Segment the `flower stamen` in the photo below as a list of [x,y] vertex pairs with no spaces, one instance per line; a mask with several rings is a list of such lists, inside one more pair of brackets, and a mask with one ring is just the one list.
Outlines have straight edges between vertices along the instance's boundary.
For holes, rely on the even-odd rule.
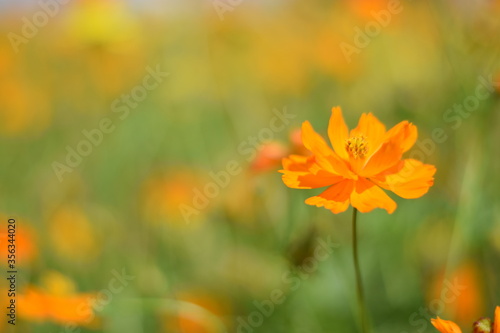
[[365,157],[367,153],[368,149],[368,143],[366,139],[367,138],[362,135],[358,135],[360,136],[355,136],[350,138],[346,140],[345,147],[346,151],[348,152],[350,156],[354,157],[356,159],[360,159]]

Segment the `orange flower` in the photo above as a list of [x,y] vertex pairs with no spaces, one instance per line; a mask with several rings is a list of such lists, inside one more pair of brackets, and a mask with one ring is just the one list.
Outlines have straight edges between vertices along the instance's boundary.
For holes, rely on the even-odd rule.
[[493,332],[500,332],[500,308],[498,305],[495,310],[495,317],[494,323]]
[[[36,241],[35,243],[34,231],[29,227],[24,224],[17,223],[16,227],[17,229],[15,235],[12,239],[7,232],[0,232],[0,254],[1,258],[7,258],[9,253],[8,252],[8,245],[12,243],[8,240],[13,241],[16,247],[16,265],[28,265],[36,258],[37,254]],[[8,218],[1,217],[5,222]],[[22,219],[20,223],[24,222]],[[7,262],[5,259],[5,265]]]
[[[493,332],[493,333],[500,332],[500,306],[497,306],[495,310],[495,315],[492,330],[491,320],[487,318],[483,318],[479,320],[473,325],[474,329],[474,333]],[[443,320],[438,317],[435,319],[431,319],[431,322],[437,330],[438,329],[441,333],[462,333],[462,332],[458,325],[451,321]]]
[[465,262],[452,271],[446,274],[446,267],[432,279],[427,297],[428,302],[442,297],[444,290],[448,289],[444,283],[446,280],[451,281],[459,281],[461,286],[463,286],[453,299],[447,299],[446,306],[441,314],[452,314],[460,319],[459,323],[470,322],[479,317],[484,311],[484,307],[483,286],[481,282],[479,266],[472,262]]
[[22,294],[18,295],[19,311],[20,317],[27,320],[39,322],[49,321],[63,325],[70,323],[77,325],[89,325],[93,323],[95,316],[92,306],[92,299],[96,298],[96,294],[84,293],[76,293],[76,287],[71,279],[55,271],[44,272],[42,283],[43,287],[39,288],[29,284],[26,289]]
[[374,13],[378,13],[383,10],[387,10],[389,3],[387,0],[348,0],[347,3],[349,8],[357,15],[361,18],[369,21],[374,19]]
[[356,128],[349,132],[342,115],[340,107],[333,107],[329,124],[328,133],[333,149],[314,130],[308,120],[302,124],[302,139],[304,146],[313,154],[309,156],[291,155],[283,160],[283,181],[289,188],[306,189],[329,187],[322,194],[306,199],[306,204],[323,207],[337,213],[345,211],[350,204],[361,212],[368,212],[376,208],[383,208],[389,213],[393,212],[397,205],[382,189],[390,190],[405,199],[418,198],[425,194],[433,183],[436,168],[413,159],[402,159],[402,155],[412,147],[417,138],[417,128],[407,121],[401,122],[388,131],[380,121],[370,113],[362,115]]
[[[152,223],[168,223],[173,226],[182,227],[186,226],[183,212],[179,207],[192,204],[193,196],[193,189],[198,187],[203,181],[195,171],[184,167],[178,167],[176,170],[154,173],[145,183],[143,187],[143,212],[146,219]],[[200,223],[202,215],[193,214],[192,220]]]
[[302,143],[302,132],[300,128],[297,128],[292,130],[290,134],[291,150],[293,153],[300,154],[309,155],[309,153]]
[[252,171],[261,172],[266,171],[272,169],[276,170],[282,158],[287,155],[287,147],[280,143],[276,141],[272,141],[261,146],[257,154],[250,167]]
[[308,152],[302,144],[301,135],[301,131],[298,127],[290,133],[288,146],[285,145],[277,141],[273,141],[263,144],[260,148],[251,164],[251,170],[257,172],[264,172],[274,170],[279,167],[283,158],[290,154],[301,154],[308,155]]
[[39,321],[52,321],[56,323],[63,324],[70,322],[81,325],[90,322],[93,316],[90,306],[91,295],[82,294],[71,296],[59,296],[46,293],[34,287],[29,287],[24,294],[19,296],[19,304],[21,304],[20,313],[21,317],[28,320]]

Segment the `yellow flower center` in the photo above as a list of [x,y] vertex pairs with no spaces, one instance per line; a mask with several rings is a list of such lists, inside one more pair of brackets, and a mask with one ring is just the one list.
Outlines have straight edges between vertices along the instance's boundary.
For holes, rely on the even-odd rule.
[[354,157],[356,159],[360,158],[364,158],[366,156],[368,149],[368,143],[363,135],[358,135],[360,136],[355,136],[350,138],[346,140],[345,147],[350,156]]

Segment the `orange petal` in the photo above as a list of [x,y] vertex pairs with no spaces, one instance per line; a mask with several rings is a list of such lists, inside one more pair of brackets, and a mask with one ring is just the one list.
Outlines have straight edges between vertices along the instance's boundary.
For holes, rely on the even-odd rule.
[[330,210],[332,213],[337,214],[346,211],[349,206],[349,199],[343,202],[338,202],[329,200],[319,196],[315,196],[310,198],[306,200],[306,204],[312,205],[318,207],[323,207]]
[[311,174],[306,172],[288,172],[284,169],[282,179],[286,186],[296,189],[308,189],[319,188],[329,186],[337,183],[345,179],[341,176],[328,174],[326,171],[322,171],[316,175]]
[[51,310],[51,317],[55,322],[63,324],[70,322],[77,324],[85,324],[90,322],[93,316],[92,306],[92,296],[83,294],[82,295],[66,296],[49,296],[49,302]]
[[321,170],[318,174],[314,174],[307,172],[297,172],[284,170],[280,170],[283,174],[282,179],[286,186],[296,189],[306,189],[319,188],[329,186],[337,183],[345,179],[341,176],[333,175],[323,170]]
[[386,140],[393,140],[396,142],[398,142],[403,152],[403,153],[409,150],[415,143],[417,139],[418,135],[418,131],[415,125],[407,121],[402,121],[389,130],[386,134]]
[[368,143],[368,148],[366,156],[371,156],[379,147],[385,139],[386,130],[385,125],[380,122],[371,112],[367,114],[363,113],[360,118],[357,127],[350,132],[350,137],[358,136],[363,135],[366,139]]
[[352,177],[352,174],[342,159],[331,149],[320,135],[315,132],[311,124],[307,121],[302,124],[302,140],[305,147],[314,154],[316,161],[320,167],[329,172],[334,174],[347,176],[345,178]]
[[500,306],[497,306],[495,310],[494,320],[493,327],[494,327],[493,332],[500,332]]
[[324,140],[313,128],[309,121],[305,121],[302,125],[302,140],[305,147],[310,151],[316,155],[326,156],[331,155],[333,151],[327,144]]
[[315,165],[317,165],[315,161],[315,157],[313,156],[289,155],[291,156],[286,157],[282,159],[283,168],[286,170],[293,171],[308,171]]
[[437,329],[442,333],[462,333],[461,329],[454,322],[450,321],[443,320],[438,317],[436,318],[438,319],[431,319],[431,322],[434,326]]
[[320,168],[320,167],[315,161],[315,157],[313,156],[306,157],[297,155],[293,155],[283,159],[283,164],[284,170],[280,170],[279,172],[283,173],[282,180],[288,187],[298,189],[308,189],[329,186],[339,182],[344,179],[342,176],[332,174]]
[[350,196],[352,206],[356,208],[363,213],[369,212],[376,208],[381,208],[386,210],[389,214],[393,213],[397,206],[397,205],[382,189],[374,184],[368,180],[361,178],[356,181],[355,190],[351,194],[351,198]]
[[46,320],[49,316],[48,310],[46,305],[47,301],[45,295],[40,292],[35,288],[29,287],[24,294],[20,294],[18,298],[19,308],[19,313],[20,317],[35,321],[42,321]]
[[262,145],[258,151],[257,155],[251,163],[250,167],[252,171],[259,172],[263,172],[274,169],[279,165],[281,160],[288,154],[288,148],[282,144],[276,141],[273,141]]
[[385,180],[379,181],[375,179],[373,181],[378,185],[387,190],[391,190],[399,196],[406,199],[411,199],[420,197],[425,194],[434,183],[434,176],[436,169],[433,165],[423,164],[422,162],[412,159],[405,159],[403,162],[403,167],[397,173],[385,176]]
[[344,211],[348,208],[349,204],[349,197],[354,188],[354,181],[346,179],[330,187],[322,193],[320,195],[309,198],[305,201],[306,204],[313,205],[319,207],[324,207],[330,210],[334,213],[339,213]]
[[402,157],[402,151],[400,145],[396,142],[390,140],[382,144],[379,148],[366,162],[364,166],[360,172],[360,175],[366,177],[373,177],[397,165]]
[[345,142],[348,138],[348,128],[344,120],[341,109],[340,107],[333,107],[331,116],[329,122],[328,131],[328,135],[331,143],[336,153],[343,159],[348,160],[349,156],[345,148]]

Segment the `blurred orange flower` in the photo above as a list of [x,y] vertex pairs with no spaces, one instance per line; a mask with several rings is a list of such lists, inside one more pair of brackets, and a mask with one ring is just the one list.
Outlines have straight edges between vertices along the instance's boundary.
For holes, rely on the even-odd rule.
[[308,151],[304,146],[302,142],[302,133],[300,128],[295,128],[290,134],[290,139],[291,143],[292,153],[299,154],[308,155]]
[[259,172],[264,172],[274,170],[279,167],[283,158],[290,154],[299,154],[308,155],[309,153],[302,144],[301,134],[301,130],[297,128],[290,133],[288,146],[278,141],[273,141],[262,145],[257,153],[256,157],[252,162],[250,167],[252,171]]
[[272,169],[280,163],[281,159],[287,155],[288,150],[284,145],[277,141],[273,141],[262,145],[251,165],[251,169],[254,171],[266,171]]
[[257,153],[256,158],[252,161],[251,168],[252,171],[261,172],[269,171],[279,167],[283,158],[290,154],[298,154],[309,155],[309,153],[302,143],[301,134],[301,130],[297,128],[290,133],[289,139],[289,143],[286,145],[278,141],[273,141],[262,145]]
[[480,277],[479,268],[473,262],[468,262],[461,265],[449,274],[445,275],[445,270],[439,273],[433,281],[428,296],[428,301],[436,299],[442,299],[443,292],[450,287],[447,281],[460,286],[453,294],[453,298],[447,299],[443,314],[459,319],[460,324],[473,321],[481,315],[484,311],[483,302],[484,304],[483,293],[483,288]]
[[57,272],[47,272],[44,277],[44,288],[38,288],[31,285],[27,287],[26,291],[18,296],[19,310],[19,316],[27,320],[38,321],[50,321],[64,325],[70,323],[77,325],[89,324],[94,319],[94,315],[91,305],[92,294],[88,294],[76,293],[73,282],[68,278]]
[[20,315],[28,320],[41,321],[51,321],[62,324],[66,324],[68,322],[72,322],[76,324],[87,323],[89,318],[86,312],[78,312],[78,309],[83,309],[89,306],[89,301],[90,295],[61,296],[57,296],[46,293],[34,287],[29,287],[24,294],[19,296],[19,307]]
[[[316,34],[314,41],[312,56],[319,68],[326,73],[332,75],[337,79],[341,81],[349,81],[355,78],[360,73],[362,66],[359,61],[351,61],[345,55],[339,47],[339,45],[347,39],[338,29],[333,28],[330,26],[326,26]],[[352,21],[347,18],[334,17],[336,27],[341,24],[351,27]],[[343,19],[342,23],[338,22]]]
[[390,2],[386,0],[347,0],[347,4],[351,11],[358,15],[361,18],[367,20],[373,20],[373,14],[383,10],[386,10]]
[[[474,323],[474,333],[479,333],[500,332],[500,306],[497,306],[495,310],[495,316],[493,324],[493,328],[489,318],[483,318]],[[462,331],[457,324],[451,321],[444,320],[438,317],[435,319],[430,319],[435,328],[439,330],[442,333],[462,333]]]
[[333,107],[329,124],[328,133],[333,149],[314,130],[308,120],[302,124],[302,140],[305,147],[311,152],[312,156],[291,155],[283,160],[282,180],[289,188],[306,189],[329,187],[322,194],[306,199],[306,204],[323,207],[337,213],[345,211],[350,204],[361,212],[368,212],[376,208],[382,208],[391,214],[398,206],[382,189],[390,190],[405,199],[418,198],[425,194],[433,183],[436,168],[413,159],[402,159],[402,155],[412,147],[417,138],[417,128],[407,121],[401,122],[388,131],[382,123],[371,113],[362,114],[357,127],[349,132],[343,118],[341,108]]
[[47,98],[43,93],[41,87],[34,87],[17,77],[12,77],[7,80],[0,80],[0,117],[2,121],[0,125],[0,130],[5,134],[14,136],[27,133],[36,134],[44,130],[50,125],[51,117],[51,112]]
[[[143,186],[143,213],[148,220],[152,223],[168,223],[180,227],[186,226],[186,224],[180,208],[183,205],[191,205],[193,200],[194,193],[193,190],[203,183],[203,179],[194,171],[180,166],[178,170],[173,170],[152,175]],[[195,214],[192,220],[199,221],[200,215]]]
[[[35,242],[32,230],[24,225],[18,223],[16,226],[16,231],[15,235],[13,239],[15,247],[16,261],[16,265],[24,265],[28,264],[36,257],[37,251]],[[0,254],[2,258],[7,258],[8,253],[8,249],[7,245],[12,243],[8,243],[10,239],[7,232],[0,232]]]

